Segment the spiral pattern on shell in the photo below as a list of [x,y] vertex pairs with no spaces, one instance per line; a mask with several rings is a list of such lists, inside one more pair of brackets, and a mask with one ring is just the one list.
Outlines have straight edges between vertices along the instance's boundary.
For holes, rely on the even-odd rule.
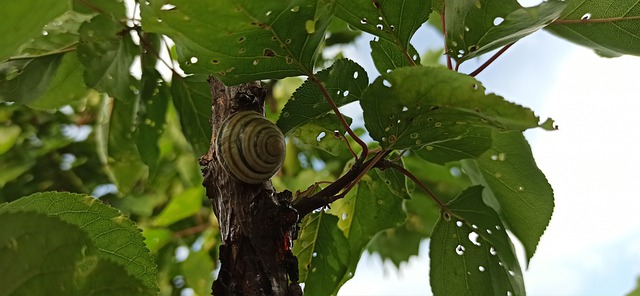
[[224,121],[218,131],[216,146],[218,159],[227,172],[236,180],[252,184],[258,184],[268,180],[280,169],[285,157],[285,142],[283,134],[277,126],[255,111],[242,111],[232,115]]

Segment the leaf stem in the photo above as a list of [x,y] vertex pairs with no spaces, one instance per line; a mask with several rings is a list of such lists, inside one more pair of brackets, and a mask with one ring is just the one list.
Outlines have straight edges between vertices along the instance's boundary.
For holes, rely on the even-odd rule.
[[502,48],[495,54],[484,63],[481,66],[471,73],[468,75],[474,77],[480,73],[492,63],[515,43],[516,42],[514,42],[507,45]]
[[328,92],[325,86],[315,75],[311,74],[309,77],[319,88],[321,92],[332,109],[338,118],[340,122],[343,127],[352,138],[361,146],[363,150],[359,159],[361,163],[368,153],[368,148],[366,144],[357,136],[349,126],[349,125],[346,121]]
[[588,19],[560,19],[556,20],[551,23],[552,25],[567,24],[574,24],[597,23],[605,23],[621,21],[630,20],[640,20],[640,16],[631,16],[627,17],[616,17],[610,18]]
[[389,154],[392,150],[385,150],[387,151],[382,151],[376,154],[376,156],[371,159],[371,160],[357,176],[352,182],[348,184],[344,190],[337,196],[338,199],[344,197],[362,178],[365,174],[369,171],[384,157]]
[[20,56],[7,58],[4,62],[26,59],[33,59],[43,57],[60,54],[74,51],[77,49],[76,46],[79,42],[76,42],[71,45],[70,46],[63,49],[58,50],[36,55]]
[[413,181],[415,183],[424,191],[428,194],[431,198],[442,210],[451,214],[449,210],[443,202],[421,181],[414,175],[403,167],[393,162],[386,161],[382,164],[386,167],[389,167],[397,170]]
[[445,2],[444,0],[442,4],[441,15],[441,25],[444,38],[444,50],[446,57],[447,62],[447,66],[449,70],[453,70],[452,61],[450,55],[448,54],[447,37],[446,27],[445,20]]

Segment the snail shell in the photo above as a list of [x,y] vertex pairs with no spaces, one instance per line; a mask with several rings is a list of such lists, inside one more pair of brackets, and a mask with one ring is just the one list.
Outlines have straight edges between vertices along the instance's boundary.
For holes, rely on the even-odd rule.
[[258,184],[268,180],[280,169],[285,157],[285,142],[283,134],[277,126],[255,111],[242,111],[232,115],[224,121],[219,129],[216,141],[217,158],[227,172],[235,179],[242,182],[253,184]]

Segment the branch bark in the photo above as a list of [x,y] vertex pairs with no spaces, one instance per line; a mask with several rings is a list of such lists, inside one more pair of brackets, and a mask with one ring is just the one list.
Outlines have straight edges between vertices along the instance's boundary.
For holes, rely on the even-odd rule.
[[212,136],[210,148],[207,154],[201,157],[200,162],[204,178],[203,184],[219,222],[222,241],[219,252],[221,268],[217,278],[212,287],[213,295],[301,295],[302,291],[298,283],[298,271],[297,260],[290,250],[291,243],[295,236],[295,225],[298,219],[298,214],[291,206],[292,195],[288,191],[276,193],[270,181],[255,185],[243,183],[235,180],[226,172],[216,157],[215,143],[217,135],[216,130],[228,116],[240,111],[251,110],[264,114],[264,100],[266,92],[257,82],[228,87],[214,77],[209,77],[212,96]]

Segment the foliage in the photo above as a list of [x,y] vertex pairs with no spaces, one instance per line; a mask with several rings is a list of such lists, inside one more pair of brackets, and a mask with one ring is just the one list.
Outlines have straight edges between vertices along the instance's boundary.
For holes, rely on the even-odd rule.
[[[541,121],[533,111],[487,91],[475,77],[486,65],[467,75],[456,71],[461,63],[501,48],[491,61],[518,40],[542,28],[610,57],[625,54],[639,55],[640,9],[635,1],[550,1],[525,9],[514,0],[494,1],[315,0],[261,1],[148,0],[140,1],[79,0],[50,3],[39,0],[0,3],[3,43],[0,53],[0,116],[0,203],[0,215],[3,245],[16,256],[0,256],[1,265],[40,259],[42,242],[55,256],[28,286],[22,277],[28,269],[1,278],[30,294],[56,280],[84,295],[91,294],[88,279],[103,288],[105,276],[118,282],[110,288],[152,293],[158,287],[162,295],[172,295],[187,287],[200,295],[209,294],[218,244],[217,222],[204,195],[196,159],[209,149],[211,101],[206,77],[213,74],[229,85],[261,79],[274,90],[266,108],[289,139],[285,166],[273,180],[277,188],[301,191],[296,202],[309,202],[325,187],[321,180],[344,181],[352,170],[359,173],[337,193],[330,209],[304,213],[301,232],[292,249],[299,259],[301,278],[309,295],[334,295],[353,275],[361,254],[367,249],[398,265],[417,253],[419,241],[430,238],[431,284],[434,294],[526,294],[521,270],[508,230],[523,244],[528,263],[553,213],[553,191],[536,165],[522,131],[532,128],[555,129],[552,119]],[[368,72],[354,61],[321,54],[327,49],[352,42],[362,31],[372,35],[371,58],[378,73]],[[411,41],[419,27],[426,23],[443,30],[447,67],[432,64],[433,58],[421,56]],[[157,273],[131,222],[96,199],[69,193],[43,193],[20,198],[41,191],[66,191],[93,196],[127,214],[143,231],[146,245],[157,264]],[[365,130],[351,129],[351,121],[337,108],[354,103],[362,107]],[[366,144],[361,138],[365,132],[373,139]],[[56,265],[60,274],[45,273]],[[68,244],[68,252],[56,248]]]

